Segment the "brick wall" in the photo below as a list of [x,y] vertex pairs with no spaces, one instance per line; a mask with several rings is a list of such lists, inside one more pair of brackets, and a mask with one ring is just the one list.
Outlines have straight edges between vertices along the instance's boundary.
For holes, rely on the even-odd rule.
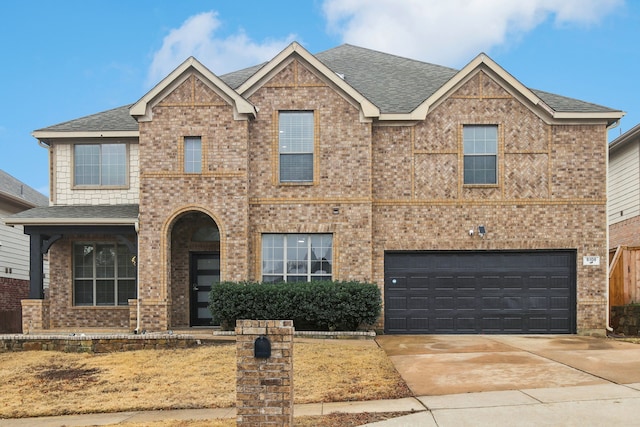
[[[235,330],[236,334],[236,353],[237,357],[236,382],[236,395],[237,425],[250,427],[257,426],[293,426],[294,393],[293,372],[293,320],[238,320]],[[256,358],[254,350],[256,341],[259,337],[267,339],[270,343],[271,354],[269,358]]]
[[609,246],[612,250],[619,246],[640,246],[640,215],[626,220],[609,225]]
[[[226,280],[260,279],[261,233],[333,233],[334,278],[374,281],[383,287],[385,250],[508,249],[575,249],[578,261],[587,254],[607,259],[606,225],[606,125],[561,125],[543,120],[547,113],[535,113],[512,93],[503,89],[492,75],[480,70],[447,98],[433,107],[425,120],[420,122],[372,123],[361,119],[358,108],[300,60],[293,59],[248,97],[259,111],[255,120],[234,119],[233,106],[193,74],[153,107],[152,121],[140,122],[140,226],[138,259],[144,329],[154,330],[188,324],[188,292],[185,283],[188,272],[188,252],[196,250],[185,242],[190,216],[197,212],[213,220],[220,230],[221,279]],[[305,185],[278,184],[278,110],[314,110],[316,137],[314,183]],[[489,124],[499,126],[498,184],[494,186],[463,186],[462,128],[467,124]],[[596,267],[577,264],[578,330],[604,327],[606,309],[606,262]],[[57,324],[92,323],[91,316],[111,325],[128,324],[129,312],[110,309],[96,317],[97,311],[70,307],[70,264],[60,258],[56,273],[52,271],[52,295],[63,301],[51,309]],[[202,136],[203,161],[201,174],[183,174],[182,144],[184,136]],[[482,224],[488,228],[486,239],[469,239],[468,230]],[[68,243],[62,242],[57,250],[70,254]]]
[[[488,75],[480,73],[432,111],[425,121],[411,127],[375,127],[373,158],[374,167],[373,256],[373,281],[384,283],[384,250],[576,249],[577,253],[577,330],[603,329],[605,324],[607,272],[605,261],[598,267],[581,265],[582,256],[597,255],[603,260],[607,260],[606,223],[606,143],[604,126],[550,126],[507,93],[497,88]],[[462,128],[463,124],[497,124],[499,128],[499,185],[487,187],[467,187],[462,184]],[[484,239],[469,238],[468,230],[484,224],[488,232]]]
[[4,277],[0,277],[0,311],[10,311],[21,310],[21,305],[20,301],[29,297],[29,281]]
[[[99,328],[129,328],[129,306],[107,307],[99,307],[73,306],[73,269],[72,271],[74,237],[66,237],[53,244],[49,251],[50,267],[50,285],[49,290],[50,312],[50,327],[56,329]],[[99,240],[113,242],[113,239],[106,236],[90,235],[81,237],[79,241],[88,242]]]

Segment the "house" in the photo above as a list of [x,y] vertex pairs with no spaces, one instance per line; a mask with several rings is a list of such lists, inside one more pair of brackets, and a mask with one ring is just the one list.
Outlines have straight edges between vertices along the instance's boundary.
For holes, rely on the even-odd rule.
[[620,306],[636,302],[640,297],[640,282],[638,278],[640,241],[640,123],[614,140],[609,145],[608,184],[609,258],[609,302],[611,307]]
[[609,185],[608,191],[609,199],[608,219],[609,223],[609,248],[614,249],[619,246],[640,246],[640,123],[614,140],[609,145],[609,169],[608,173]]
[[[4,171],[0,169],[0,333],[21,332],[21,300],[29,298],[29,237],[23,233],[23,227],[18,225],[14,227],[5,225],[4,218],[14,214],[38,206],[47,206],[48,198]],[[49,284],[45,276],[43,288]],[[43,272],[47,270],[45,263]]]
[[527,87],[483,53],[459,71],[346,44],[314,55],[295,42],[266,63],[218,77],[194,58],[189,58],[135,103],[37,130],[32,134],[51,151],[51,206],[16,214],[11,221],[22,225],[31,237],[32,253],[49,254],[51,266],[50,298],[43,300],[39,259],[32,258],[30,299],[24,302],[23,315],[35,329],[113,328],[158,331],[212,324],[207,304],[210,285],[219,280],[306,281],[316,279],[375,281],[383,291],[384,313],[378,326],[388,333],[573,333],[605,328],[607,308],[607,264],[607,237],[606,188],[607,130],[623,116],[623,112]]

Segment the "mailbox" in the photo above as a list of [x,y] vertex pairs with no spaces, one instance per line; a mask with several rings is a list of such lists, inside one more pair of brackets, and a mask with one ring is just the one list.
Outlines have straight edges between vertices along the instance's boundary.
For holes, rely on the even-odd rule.
[[267,358],[271,357],[271,345],[269,339],[265,336],[260,336],[255,340],[254,345],[254,358]]

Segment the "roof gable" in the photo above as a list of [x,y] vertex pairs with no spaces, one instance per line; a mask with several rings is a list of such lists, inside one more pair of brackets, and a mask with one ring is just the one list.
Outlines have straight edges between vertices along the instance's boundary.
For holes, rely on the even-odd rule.
[[181,85],[194,74],[206,85],[215,92],[227,102],[234,107],[234,114],[237,119],[256,116],[256,108],[237,92],[193,57],[190,57],[159,83],[130,108],[130,114],[139,121],[148,121],[152,119],[152,107],[163,100],[167,96]]
[[342,93],[359,105],[362,115],[366,118],[372,118],[377,117],[381,114],[379,108],[347,82],[337,73],[332,70],[296,42],[291,44],[270,61],[266,63],[240,85],[237,89],[238,92],[247,98],[270,79],[273,75],[277,73],[285,67],[295,58],[302,61],[315,70]]
[[[527,105],[539,115],[549,121],[559,119],[590,119],[607,120],[607,124],[611,125],[621,118],[624,113],[592,104],[540,91],[535,91],[528,88],[485,54],[481,53],[434,92],[421,104],[404,118],[412,120],[424,120],[427,114],[438,104],[476,74],[481,71],[486,73],[504,89]],[[382,115],[380,119],[403,119],[392,115]]]

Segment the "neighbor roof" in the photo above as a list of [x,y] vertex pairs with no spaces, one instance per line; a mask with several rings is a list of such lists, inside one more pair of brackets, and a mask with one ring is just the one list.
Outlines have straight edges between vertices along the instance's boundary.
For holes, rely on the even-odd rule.
[[609,151],[610,153],[634,141],[640,142],[640,124],[637,124],[632,128],[619,136],[615,139],[609,144]]
[[49,201],[46,196],[2,170],[0,170],[0,197],[8,198],[27,207],[44,206],[48,205]]
[[[356,46],[345,44],[317,54],[313,56],[339,76],[354,89],[379,109],[381,114],[394,115],[410,113],[435,93],[457,74],[459,70],[423,62]],[[138,130],[138,123],[130,114],[130,104],[118,108],[62,123],[35,131],[33,135],[40,139],[65,133],[86,131],[95,133],[104,132],[121,132],[125,135]],[[566,113],[616,113],[620,111],[602,106],[538,90],[529,89],[555,112]],[[264,63],[220,76],[221,80],[235,91],[257,73],[268,63]]]

